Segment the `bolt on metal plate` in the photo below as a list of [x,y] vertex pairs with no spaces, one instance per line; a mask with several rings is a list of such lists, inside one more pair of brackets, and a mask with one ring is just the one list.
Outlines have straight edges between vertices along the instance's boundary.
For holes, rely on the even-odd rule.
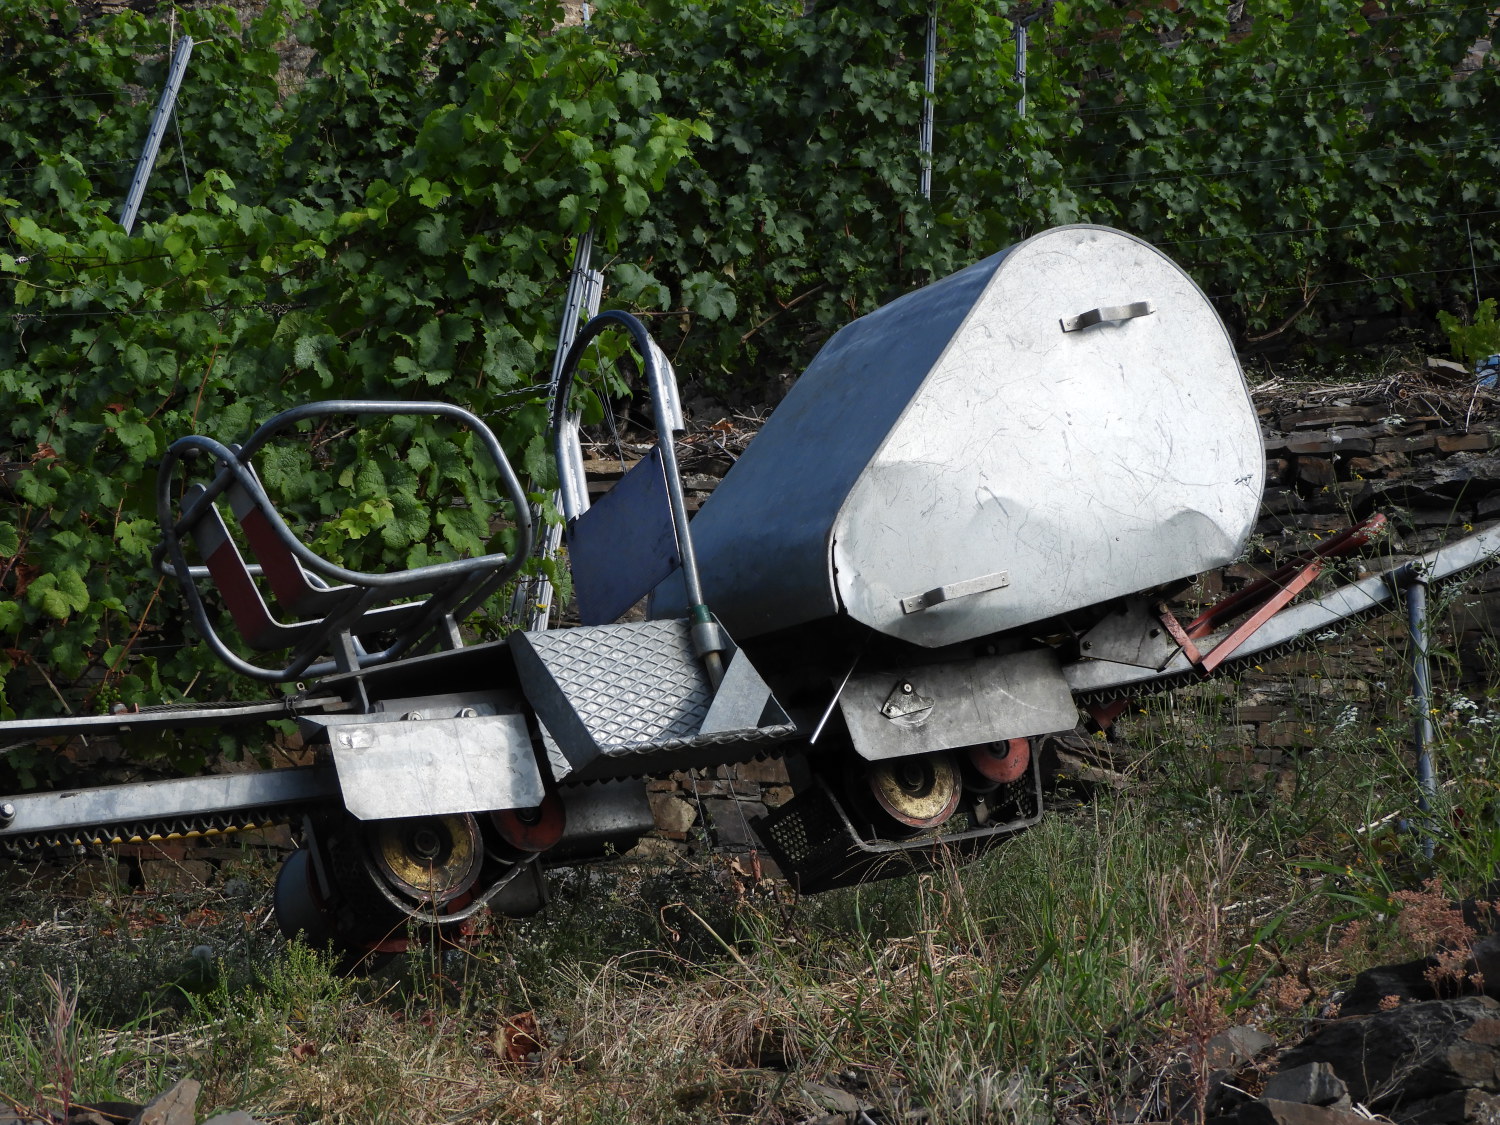
[[919,693],[910,681],[902,680],[897,683],[888,696],[881,708],[881,712],[885,717],[894,721],[903,719],[913,722],[921,722],[933,708],[933,699]]

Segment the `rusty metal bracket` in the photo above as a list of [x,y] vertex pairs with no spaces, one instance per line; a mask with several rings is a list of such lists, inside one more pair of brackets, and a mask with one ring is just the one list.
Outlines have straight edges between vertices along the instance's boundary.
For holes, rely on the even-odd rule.
[[1156,603],[1155,607],[1158,618],[1174,641],[1178,644],[1191,663],[1198,667],[1203,661],[1199,650],[1167,604],[1162,601]]
[[1219,623],[1246,611],[1269,597],[1273,597],[1311,561],[1345,555],[1368,545],[1385,529],[1388,521],[1383,514],[1375,513],[1364,521],[1321,544],[1316,548],[1288,561],[1271,573],[1209,607],[1185,627],[1189,637],[1199,638],[1209,635]]
[[[1321,546],[1318,550],[1285,565],[1269,576],[1225,599],[1184,626],[1163,600],[1153,606],[1157,617],[1187,659],[1200,675],[1207,677],[1232,656],[1249,638],[1307,587],[1322,571],[1326,557],[1347,552],[1367,543],[1385,524],[1385,517],[1377,515]],[[1209,634],[1216,623],[1251,605],[1256,606],[1255,612],[1227,635],[1205,655],[1194,642]],[[1093,704],[1086,709],[1099,730],[1107,729],[1129,706],[1127,699]]]
[[1209,653],[1200,660],[1194,662],[1206,676],[1227,659],[1252,635],[1273,616],[1283,608],[1315,579],[1321,572],[1324,563],[1321,558],[1308,563],[1284,586],[1264,602],[1258,610],[1237,627]]
[[1301,563],[1289,578],[1272,592],[1261,594],[1257,610],[1227,635],[1205,655],[1198,648],[1194,640],[1204,635],[1204,627],[1200,623],[1207,613],[1185,628],[1164,602],[1158,602],[1155,607],[1159,619],[1192,665],[1204,676],[1210,674],[1236,651],[1263,625],[1309,585],[1322,571],[1325,562],[1320,556]]

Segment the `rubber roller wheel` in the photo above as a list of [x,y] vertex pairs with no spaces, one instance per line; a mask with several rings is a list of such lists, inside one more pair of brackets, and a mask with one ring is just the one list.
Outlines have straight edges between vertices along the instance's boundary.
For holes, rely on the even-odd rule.
[[320,894],[308,849],[300,848],[285,859],[278,873],[274,889],[273,904],[276,922],[283,936],[290,940],[298,939],[315,948],[323,948],[333,943],[336,933],[336,921]]
[[483,854],[478,824],[472,814],[405,818],[372,822],[368,827],[367,841],[374,871],[397,894],[422,907],[442,906],[470,889],[479,875]]
[[[330,907],[320,891],[310,850],[305,846],[292,853],[283,863],[277,877],[273,899],[274,913],[279,929],[288,940],[299,940],[312,948],[334,954],[333,970],[340,975],[362,975],[375,972],[406,947],[404,936],[381,935],[372,921],[367,931],[351,932],[346,918]],[[393,923],[387,918],[384,924],[389,928]]]
[[971,747],[965,753],[965,765],[981,780],[975,788],[989,788],[1018,781],[1026,774],[1031,762],[1030,741],[1026,738],[1013,738],[1006,741],[989,743]]

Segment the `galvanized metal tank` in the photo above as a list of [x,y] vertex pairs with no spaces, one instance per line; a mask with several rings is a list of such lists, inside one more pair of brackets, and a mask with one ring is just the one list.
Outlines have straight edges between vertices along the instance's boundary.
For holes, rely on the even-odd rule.
[[[932,648],[1022,626],[1221,566],[1238,556],[1257,516],[1265,464],[1259,427],[1230,338],[1206,296],[1172,260],[1136,237],[1104,227],[1081,225],[1048,230],[845,326],[822,350],[691,524],[709,605],[740,640],[844,613],[884,634]],[[670,613],[671,606],[673,578],[660,589],[653,610]]]

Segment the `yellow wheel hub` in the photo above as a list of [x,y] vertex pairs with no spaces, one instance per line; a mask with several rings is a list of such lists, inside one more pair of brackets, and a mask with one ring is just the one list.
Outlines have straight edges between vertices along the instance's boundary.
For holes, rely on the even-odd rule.
[[424,904],[444,904],[470,888],[478,876],[482,859],[482,848],[478,825],[472,814],[382,820],[372,826],[371,849],[376,871],[397,891]]
[[873,764],[868,770],[868,783],[875,800],[884,811],[901,824],[920,829],[935,827],[948,819],[956,809],[961,793],[962,785],[960,772],[952,756],[945,752],[889,760]]

